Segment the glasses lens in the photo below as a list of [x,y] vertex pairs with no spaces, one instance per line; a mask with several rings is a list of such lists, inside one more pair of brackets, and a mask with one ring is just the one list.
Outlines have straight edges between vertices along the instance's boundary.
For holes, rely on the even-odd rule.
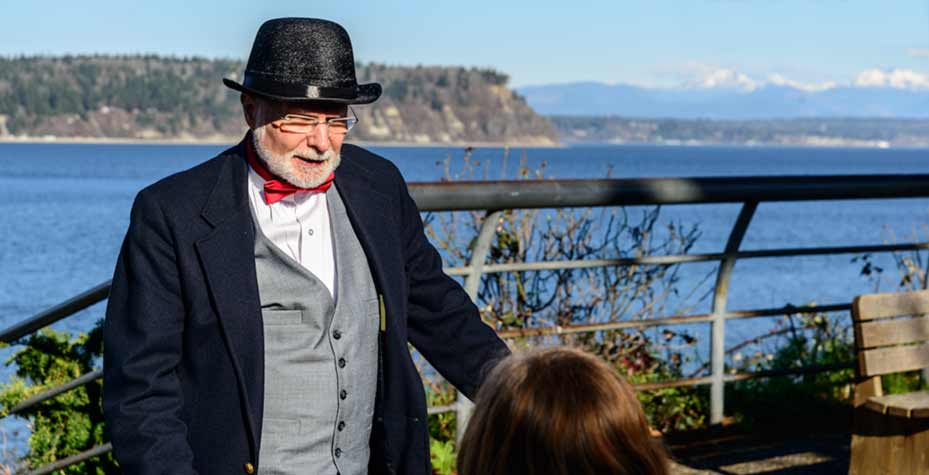
[[330,133],[336,135],[344,135],[355,125],[356,119],[352,118],[340,118],[338,119],[331,119],[328,121]]
[[307,134],[312,132],[318,122],[312,119],[296,118],[288,117],[280,126],[282,131],[290,133]]

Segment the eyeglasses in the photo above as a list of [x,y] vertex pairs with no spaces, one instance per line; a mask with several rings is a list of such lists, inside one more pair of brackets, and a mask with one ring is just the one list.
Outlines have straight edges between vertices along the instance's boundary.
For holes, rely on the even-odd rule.
[[313,133],[318,125],[325,124],[330,138],[340,138],[345,136],[356,124],[358,120],[353,110],[349,107],[350,116],[329,118],[323,121],[315,117],[297,114],[288,114],[283,117],[283,120],[278,126],[282,132],[288,133],[305,135]]

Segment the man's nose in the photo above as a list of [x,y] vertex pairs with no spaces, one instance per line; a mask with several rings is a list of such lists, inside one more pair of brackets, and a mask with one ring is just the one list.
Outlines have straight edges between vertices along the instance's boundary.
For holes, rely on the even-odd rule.
[[331,147],[331,143],[329,137],[328,124],[323,123],[316,126],[313,130],[307,137],[307,145],[314,148],[321,153],[326,152]]

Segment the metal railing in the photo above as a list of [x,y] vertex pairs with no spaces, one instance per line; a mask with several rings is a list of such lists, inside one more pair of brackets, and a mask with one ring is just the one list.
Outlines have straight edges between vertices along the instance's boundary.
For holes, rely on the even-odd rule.
[[[728,309],[728,289],[735,264],[741,259],[774,257],[886,252],[929,249],[929,242],[862,246],[791,248],[747,251],[740,250],[744,236],[761,202],[929,197],[929,175],[882,175],[676,178],[428,183],[411,183],[410,192],[422,212],[481,210],[486,212],[468,266],[446,268],[447,274],[464,276],[464,287],[472,299],[476,299],[481,276],[490,273],[615,266],[719,262],[710,314],[672,316],[641,320],[500,331],[500,337],[507,338],[589,332],[663,325],[677,325],[707,322],[711,324],[710,376],[636,385],[639,390],[710,384],[711,390],[711,424],[721,423],[724,412],[724,389],[725,383],[754,378],[813,373],[849,368],[851,364],[810,366],[793,369],[725,374],[725,323],[732,319],[755,318],[811,312],[850,311],[850,303],[741,310]],[[741,203],[741,208],[722,253],[651,256],[634,258],[486,264],[487,258],[495,235],[497,222],[504,210],[514,209],[688,204]],[[57,306],[0,332],[0,342],[11,343],[107,298],[110,282],[105,282]],[[64,392],[100,378],[101,372],[95,371],[23,401],[8,413],[15,414]],[[107,452],[112,448],[106,444],[35,470],[29,474],[44,474]],[[470,414],[470,401],[459,395],[457,404],[430,408],[430,414],[458,410],[457,427],[460,435]]]

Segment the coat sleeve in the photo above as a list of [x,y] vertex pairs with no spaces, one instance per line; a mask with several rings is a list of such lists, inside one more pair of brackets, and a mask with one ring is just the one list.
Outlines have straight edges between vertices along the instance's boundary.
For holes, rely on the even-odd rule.
[[400,214],[406,273],[409,287],[408,312],[408,337],[410,342],[444,377],[469,398],[473,399],[486,374],[498,360],[509,354],[508,348],[490,327],[482,321],[478,309],[464,290],[456,281],[443,272],[441,257],[432,244],[426,239],[420,214],[401,177],[400,194],[402,201]]
[[187,428],[180,416],[183,404],[180,383],[176,369],[181,358],[184,315],[173,240],[164,212],[157,202],[143,190],[137,197],[132,209],[129,228],[121,249],[114,275],[103,329],[104,339],[104,355],[103,408],[109,435],[116,456],[124,473],[141,474],[195,474],[192,451],[187,441]]

